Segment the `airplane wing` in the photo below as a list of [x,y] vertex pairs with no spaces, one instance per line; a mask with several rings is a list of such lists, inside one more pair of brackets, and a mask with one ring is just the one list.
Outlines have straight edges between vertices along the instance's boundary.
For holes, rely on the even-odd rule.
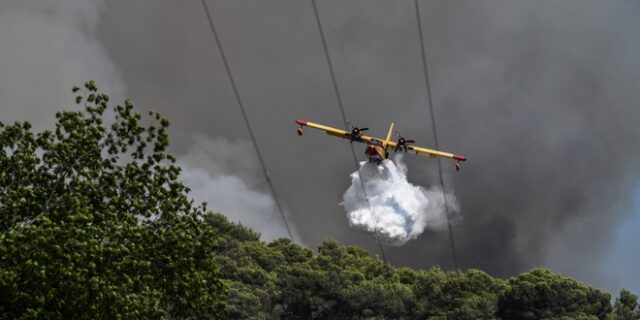
[[414,152],[418,155],[425,155],[433,157],[439,156],[453,159],[457,161],[466,161],[466,157],[464,156],[446,152],[420,147],[409,145],[407,149]]
[[[440,156],[441,157],[450,158],[455,160],[455,167],[457,171],[460,170],[460,161],[466,161],[466,156],[430,149],[421,147],[417,147],[412,145],[407,145],[407,149],[413,152],[417,155],[424,155],[432,157],[436,157]],[[387,144],[393,148],[397,145],[395,141],[391,141]]]
[[[417,155],[423,155],[433,157],[437,157],[437,156],[449,158],[453,159],[457,161],[467,161],[465,156],[431,149],[410,145],[408,145],[407,148],[408,150],[413,152]],[[386,144],[392,149],[397,146],[397,141],[390,141]]]
[[[350,131],[348,131],[331,127],[303,120],[296,120],[296,122],[300,127],[298,132],[301,134],[302,126],[306,126],[324,131],[329,135],[349,140],[352,140],[352,136]],[[361,142],[365,143],[370,142],[372,139],[383,140],[381,139],[365,135],[361,135],[361,136],[357,138],[353,138],[353,141]]]
[[[432,157],[437,157],[437,156],[449,158],[453,159],[457,161],[466,161],[466,157],[464,156],[446,152],[415,146],[411,144],[407,146],[407,149],[413,152],[417,155],[424,155]],[[397,145],[396,141],[391,140],[387,142],[387,146],[391,149],[395,149]]]

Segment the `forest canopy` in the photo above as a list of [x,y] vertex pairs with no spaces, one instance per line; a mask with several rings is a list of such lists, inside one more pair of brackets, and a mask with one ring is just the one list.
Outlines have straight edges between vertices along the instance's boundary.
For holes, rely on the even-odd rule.
[[83,111],[65,111],[57,113],[54,129],[34,132],[28,122],[0,123],[0,319],[115,319],[119,318],[236,319],[640,319],[636,295],[623,289],[612,304],[610,294],[548,270],[537,269],[506,279],[496,279],[477,269],[445,272],[436,266],[427,271],[389,265],[360,248],[328,240],[319,245],[316,252],[283,238],[268,243],[261,241],[258,233],[208,210],[205,204],[195,204],[189,197],[189,189],[180,180],[180,171],[175,158],[167,152],[169,121],[154,111],[142,114],[128,101],[114,107],[109,107],[109,98],[91,81],[72,89]]

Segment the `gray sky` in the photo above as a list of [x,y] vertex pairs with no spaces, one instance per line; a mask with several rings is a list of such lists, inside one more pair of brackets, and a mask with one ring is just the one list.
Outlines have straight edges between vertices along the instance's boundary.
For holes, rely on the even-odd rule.
[[[444,162],[446,184],[460,200],[460,219],[453,231],[462,268],[477,267],[502,277],[542,265],[606,288],[619,288],[629,277],[606,271],[618,262],[606,260],[620,223],[629,214],[633,188],[637,184],[639,92],[635,87],[640,77],[638,29],[640,8],[635,1],[568,0],[564,1],[465,1],[425,0],[421,4],[441,149],[465,155],[470,159],[457,174],[450,162]],[[3,121],[27,119],[41,125],[51,124],[53,112],[71,104],[70,87],[92,78],[115,97],[130,97],[140,109],[155,108],[172,120],[172,143],[192,182],[201,185],[195,196],[215,201],[233,217],[262,230],[268,239],[284,232],[266,187],[199,1],[141,1],[113,2],[62,0],[55,2],[9,1],[0,5],[0,40],[4,43],[0,59],[0,116]],[[349,228],[340,203],[354,167],[347,143],[310,130],[298,138],[293,120],[301,118],[340,127],[341,121],[310,2],[295,0],[212,0],[208,2],[271,177],[301,241],[312,247],[327,236],[376,251],[374,240]],[[430,148],[432,142],[413,1],[351,0],[317,0],[348,118],[356,125],[372,127],[371,133],[383,135],[392,120],[406,136]],[[387,247],[387,255],[395,265],[452,267],[447,232],[428,232],[403,247]],[[429,188],[437,182],[435,160],[406,156],[411,181]]]

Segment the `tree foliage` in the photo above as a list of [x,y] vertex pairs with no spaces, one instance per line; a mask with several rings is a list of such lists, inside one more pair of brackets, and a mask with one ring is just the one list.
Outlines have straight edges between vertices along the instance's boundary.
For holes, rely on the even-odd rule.
[[638,307],[637,296],[629,291],[623,289],[616,300],[614,306],[614,310],[613,314],[615,320],[636,320],[640,319],[640,310]]
[[[280,239],[267,244],[260,242],[256,234],[247,228],[228,222],[220,213],[207,216],[207,221],[219,231],[221,238],[218,258],[226,285],[230,287],[228,319],[559,319],[610,319],[614,316],[609,294],[547,270],[536,269],[507,280],[496,279],[479,270],[471,269],[464,271],[445,272],[437,267],[427,270],[392,267],[357,247],[341,245],[333,240],[327,240],[320,245],[316,254],[286,239]],[[636,310],[635,297],[623,292],[614,309],[621,314],[634,314],[622,310]],[[614,319],[636,319],[618,317]]]
[[541,319],[554,318],[562,316],[576,317],[593,316],[603,320],[611,312],[610,295],[569,278],[565,278],[548,270],[536,269],[520,275],[509,280],[509,287],[500,303],[500,315],[505,318],[526,319]]
[[76,102],[85,106],[83,111],[57,113],[55,130],[33,133],[28,123],[0,124],[0,316],[9,319],[49,318],[142,318],[219,316],[223,310],[224,291],[215,260],[214,228],[200,222],[204,207],[195,207],[186,195],[188,190],[178,179],[180,169],[174,165],[175,158],[166,153],[168,121],[155,112],[149,112],[148,124],[143,126],[143,116],[136,112],[130,102],[108,109],[108,96],[99,92],[93,82],[87,82],[83,89],[73,88],[78,94]]

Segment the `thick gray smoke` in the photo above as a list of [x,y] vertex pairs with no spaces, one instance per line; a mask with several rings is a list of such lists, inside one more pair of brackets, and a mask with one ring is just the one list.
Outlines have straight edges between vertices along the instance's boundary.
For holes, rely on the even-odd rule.
[[[615,287],[618,275],[608,275],[606,265],[598,264],[611,244],[612,231],[627,213],[632,186],[637,183],[640,108],[635,107],[640,96],[634,85],[640,81],[640,43],[634,31],[640,28],[639,3],[632,1],[566,0],[518,1],[422,0],[421,7],[441,149],[468,156],[469,160],[456,175],[451,166],[444,166],[446,189],[454,188],[464,220],[452,229],[460,267],[479,267],[495,275],[505,276],[543,265],[601,286]],[[339,203],[348,184],[344,177],[354,169],[348,146],[321,133],[296,137],[293,120],[298,117],[339,127],[341,120],[311,6],[309,1],[210,0],[209,4],[274,185],[289,208],[305,243],[311,246],[328,237],[378,250],[372,238],[351,229]],[[200,4],[194,2],[110,2],[100,33],[114,59],[122,69],[133,100],[156,107],[172,119],[180,152],[186,152],[190,135],[222,136],[233,139],[248,137]],[[318,1],[347,117],[353,124],[372,127],[372,134],[381,134],[392,120],[403,134],[427,147],[433,147],[413,1],[356,0]],[[434,264],[452,267],[448,232],[425,231],[418,239],[385,252],[393,264],[428,267]],[[430,188],[437,179],[435,162],[424,158],[406,157],[413,182]]]
[[[445,196],[440,188],[434,186],[428,190],[407,181],[407,167],[402,161],[402,156],[396,156],[393,161],[385,160],[378,165],[361,161],[359,170],[351,174],[352,184],[343,196],[343,205],[346,211],[351,226],[369,233],[384,243],[397,246],[403,245],[407,242],[417,238],[426,228],[442,231],[446,225],[447,215],[445,204]],[[457,201],[454,196],[447,194],[447,204],[451,212],[450,217],[457,212]]]

